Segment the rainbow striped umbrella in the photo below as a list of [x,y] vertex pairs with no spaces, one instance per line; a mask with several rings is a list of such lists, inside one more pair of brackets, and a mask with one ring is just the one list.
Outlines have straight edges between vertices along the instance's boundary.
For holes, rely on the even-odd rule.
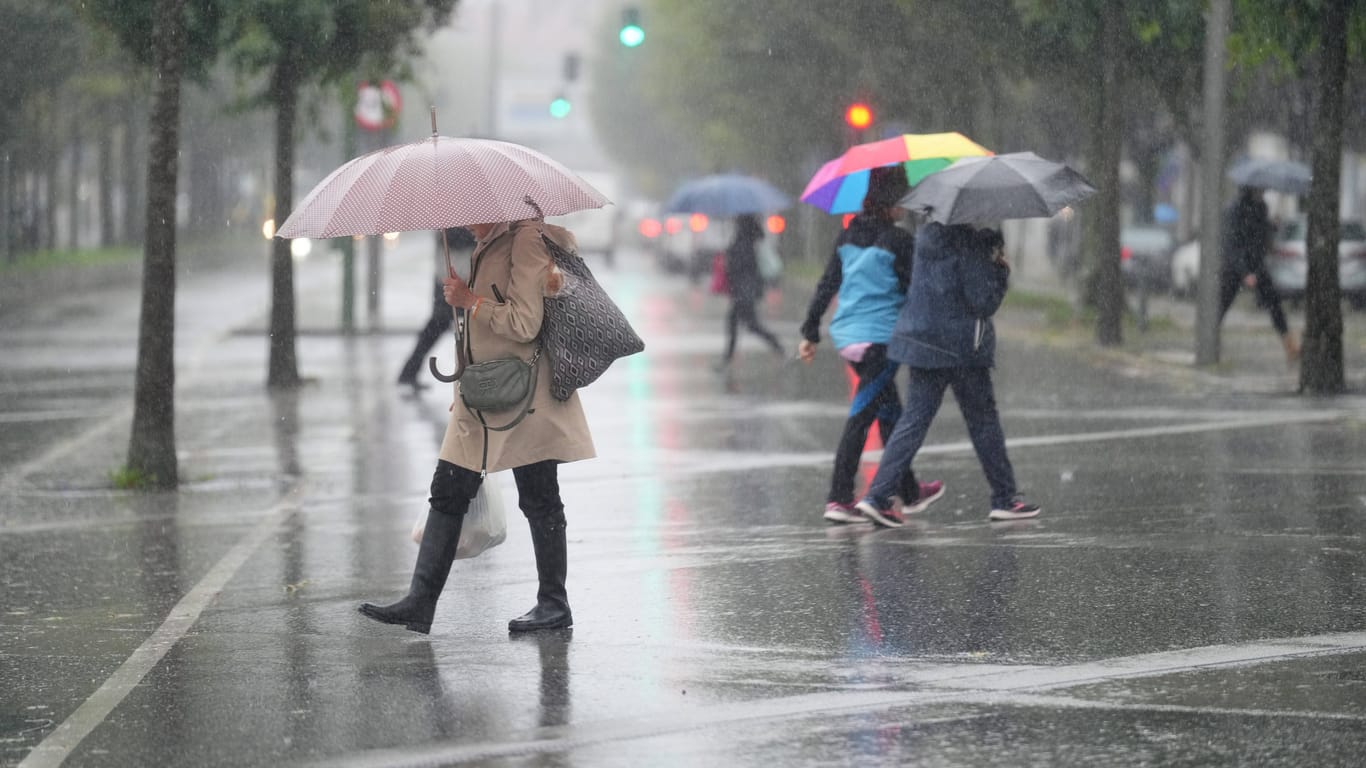
[[947,166],[960,157],[993,155],[990,151],[957,132],[929,134],[907,134],[851,147],[839,157],[824,164],[810,180],[800,199],[829,213],[838,214],[859,212],[867,187],[871,168],[900,164],[906,171],[908,183],[913,186],[926,176]]

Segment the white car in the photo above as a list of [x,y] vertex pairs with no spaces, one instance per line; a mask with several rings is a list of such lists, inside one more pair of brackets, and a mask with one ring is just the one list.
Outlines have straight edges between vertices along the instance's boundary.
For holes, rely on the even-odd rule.
[[1198,281],[1200,265],[1200,239],[1194,239],[1181,245],[1173,251],[1171,262],[1171,283],[1173,293],[1178,296],[1187,297],[1194,295]]

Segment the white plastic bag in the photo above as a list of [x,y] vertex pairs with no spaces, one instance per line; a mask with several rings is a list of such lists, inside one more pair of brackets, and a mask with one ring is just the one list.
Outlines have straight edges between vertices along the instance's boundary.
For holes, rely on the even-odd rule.
[[[469,507],[464,519],[455,555],[455,559],[472,558],[503,542],[506,537],[506,523],[503,494],[495,483],[489,482],[486,478]],[[412,540],[416,543],[421,543],[428,511],[422,509],[412,529]]]

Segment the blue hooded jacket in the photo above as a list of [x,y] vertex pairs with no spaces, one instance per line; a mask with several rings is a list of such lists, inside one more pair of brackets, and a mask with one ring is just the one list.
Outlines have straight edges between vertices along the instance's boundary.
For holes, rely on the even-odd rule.
[[913,272],[907,299],[901,310],[888,350],[889,358],[913,368],[991,367],[994,363],[995,334],[991,319],[1006,294],[1009,269],[992,258],[993,249],[1004,243],[996,230],[978,230],[966,225],[944,225],[932,222],[920,228],[916,236]]
[[828,329],[837,349],[855,343],[887,343],[905,297],[913,260],[914,239],[912,234],[888,221],[864,214],[855,217],[837,239],[835,249],[817,286],[801,329],[802,337],[814,343],[819,341],[819,327],[822,316],[837,294],[840,303]]

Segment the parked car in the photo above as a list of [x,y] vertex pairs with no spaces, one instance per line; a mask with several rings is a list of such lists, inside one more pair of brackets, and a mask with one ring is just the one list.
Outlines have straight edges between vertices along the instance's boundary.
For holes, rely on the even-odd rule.
[[[1307,220],[1302,217],[1288,222],[1281,227],[1274,249],[1268,260],[1268,268],[1277,291],[1283,297],[1295,303],[1303,300],[1307,276],[1307,253],[1306,244]],[[1341,222],[1338,250],[1339,280],[1343,296],[1348,299],[1354,309],[1366,309],[1366,229],[1359,220],[1345,220]]]
[[[1307,262],[1305,238],[1307,223],[1303,217],[1284,225],[1279,229],[1273,251],[1268,258],[1268,269],[1279,294],[1288,301],[1298,302],[1303,300],[1307,274]],[[1366,229],[1359,220],[1344,220],[1341,224],[1341,235],[1338,248],[1339,262],[1339,279],[1343,294],[1354,309],[1366,309]],[[1180,246],[1173,252],[1171,281],[1174,292],[1183,295],[1194,295],[1200,268],[1200,244],[1197,238]]]
[[1200,266],[1200,241],[1198,237],[1179,246],[1173,251],[1171,261],[1171,282],[1172,292],[1178,296],[1189,297],[1194,295],[1198,281]]
[[1133,288],[1143,287],[1152,292],[1165,292],[1171,288],[1171,264],[1175,241],[1173,234],[1166,228],[1150,225],[1124,227],[1120,234],[1121,256],[1121,269],[1126,286]]

